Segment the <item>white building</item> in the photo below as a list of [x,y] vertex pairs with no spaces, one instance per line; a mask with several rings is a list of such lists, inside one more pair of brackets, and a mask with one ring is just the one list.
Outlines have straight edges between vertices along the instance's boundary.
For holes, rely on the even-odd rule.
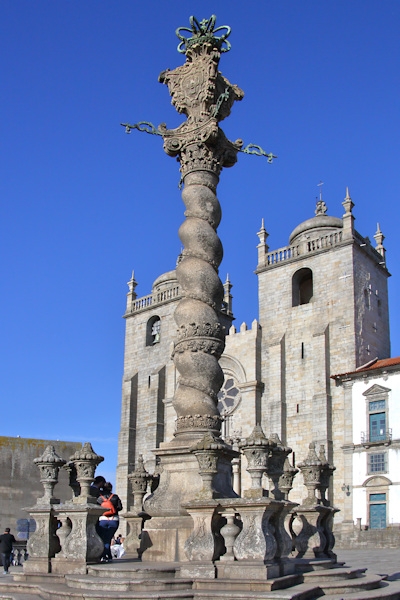
[[344,434],[343,452],[345,456],[342,486],[345,498],[343,529],[353,530],[353,520],[359,530],[378,530],[392,527],[399,529],[400,523],[400,357],[382,360],[375,359],[353,372],[332,376],[338,387],[342,388],[343,400],[348,418]]

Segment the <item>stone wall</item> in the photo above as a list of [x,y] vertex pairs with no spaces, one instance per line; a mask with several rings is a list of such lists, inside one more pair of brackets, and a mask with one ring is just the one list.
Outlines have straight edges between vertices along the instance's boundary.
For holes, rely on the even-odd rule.
[[[18,519],[28,519],[28,515],[22,508],[33,506],[38,498],[43,496],[43,488],[39,478],[39,470],[33,462],[34,458],[42,455],[46,447],[50,444],[54,446],[57,454],[67,460],[81,447],[81,443],[61,441],[55,441],[26,438],[0,436],[0,528],[3,532],[5,527],[10,527],[15,537],[17,537],[16,527]],[[72,495],[72,491],[68,484],[68,473],[61,468],[59,476],[59,482],[55,488],[55,496],[63,501],[70,499]]]

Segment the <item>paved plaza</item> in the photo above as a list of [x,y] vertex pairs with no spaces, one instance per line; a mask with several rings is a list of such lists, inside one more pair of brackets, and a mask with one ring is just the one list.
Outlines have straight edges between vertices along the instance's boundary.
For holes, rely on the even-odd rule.
[[338,561],[345,561],[346,565],[357,568],[362,568],[367,567],[369,574],[387,574],[390,581],[400,580],[400,546],[399,548],[375,549],[371,548],[367,549],[343,550],[337,550]]

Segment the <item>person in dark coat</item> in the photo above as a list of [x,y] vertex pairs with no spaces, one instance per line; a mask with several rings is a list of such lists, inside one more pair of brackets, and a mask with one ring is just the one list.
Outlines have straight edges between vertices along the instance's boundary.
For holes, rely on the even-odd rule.
[[14,537],[10,532],[10,528],[5,528],[4,533],[0,537],[0,552],[4,571],[4,574],[9,574],[9,568],[11,560],[11,556],[13,548],[13,545],[16,541]]

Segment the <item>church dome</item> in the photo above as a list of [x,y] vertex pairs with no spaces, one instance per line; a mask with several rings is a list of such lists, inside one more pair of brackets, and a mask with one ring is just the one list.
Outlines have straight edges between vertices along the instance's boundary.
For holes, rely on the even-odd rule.
[[154,281],[152,288],[154,292],[154,290],[159,291],[163,289],[168,288],[175,284],[177,282],[176,271],[172,270],[161,275]]
[[317,201],[316,216],[305,221],[299,224],[292,232],[289,239],[289,245],[309,238],[311,231],[314,235],[319,233],[323,235],[335,232],[339,229],[343,229],[343,224],[342,219],[324,214],[326,213],[327,208],[324,201]]

